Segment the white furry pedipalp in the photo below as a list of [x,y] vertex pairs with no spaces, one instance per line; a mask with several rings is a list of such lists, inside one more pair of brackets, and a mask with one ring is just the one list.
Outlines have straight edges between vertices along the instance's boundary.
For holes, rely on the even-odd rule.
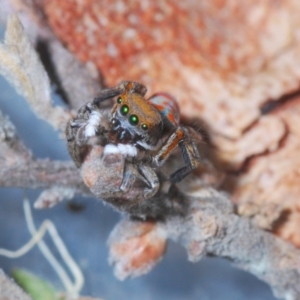
[[131,145],[125,144],[119,144],[117,145],[109,144],[105,146],[104,151],[103,150],[104,155],[120,153],[125,156],[135,157],[137,154],[137,148]]
[[105,156],[111,154],[116,154],[120,153],[120,152],[117,146],[116,146],[112,144],[109,144],[105,146],[103,152],[103,153]]
[[134,157],[137,155],[137,148],[131,145],[127,144],[118,144],[117,146],[120,151],[122,154],[127,156]]
[[99,125],[101,121],[102,117],[101,113],[97,111],[92,111],[88,120],[87,123],[85,130],[85,135],[86,137],[90,137],[95,136],[96,132],[96,129]]

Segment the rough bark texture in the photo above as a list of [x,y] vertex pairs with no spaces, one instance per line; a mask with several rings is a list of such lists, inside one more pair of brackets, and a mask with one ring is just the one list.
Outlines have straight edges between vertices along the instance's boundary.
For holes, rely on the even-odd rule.
[[300,270],[299,259],[300,251],[292,245],[287,243],[271,234],[260,230],[246,218],[238,216],[234,211],[233,205],[227,197],[213,190],[200,190],[192,196],[186,196],[190,204],[190,209],[186,216],[169,216],[165,222],[145,222],[126,219],[116,226],[109,239],[110,251],[110,263],[114,265],[116,277],[123,279],[129,276],[137,276],[146,272],[159,261],[165,248],[165,240],[169,238],[181,243],[186,248],[189,260],[196,262],[206,255],[222,257],[231,261],[238,267],[252,273],[272,286],[274,294],[281,299],[299,299],[300,295],[299,283],[300,277]]

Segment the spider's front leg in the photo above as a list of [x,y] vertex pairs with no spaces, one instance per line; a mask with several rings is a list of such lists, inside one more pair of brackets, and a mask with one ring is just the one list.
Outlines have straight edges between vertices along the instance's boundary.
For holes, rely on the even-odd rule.
[[104,89],[100,92],[98,96],[94,98],[93,103],[94,105],[99,106],[105,101],[117,96],[121,95],[125,90],[129,93],[137,93],[143,96],[147,93],[147,88],[142,84],[137,82],[129,81],[122,81],[120,84],[115,87]]
[[185,166],[181,168],[169,176],[169,180],[173,183],[179,182],[183,179],[193,170],[199,166],[201,160],[199,152],[196,145],[194,141],[190,136],[188,129],[182,126],[179,126],[174,133],[172,133],[157,154],[151,158],[152,162],[157,166],[162,166],[169,156],[174,149],[179,145],[185,165]]
[[98,111],[95,105],[91,103],[87,103],[79,109],[77,116],[68,122],[66,128],[66,135],[68,150],[71,156],[77,167],[80,167],[85,157],[93,145],[98,145],[105,144],[108,138],[107,135],[107,131],[104,125],[106,118],[100,111]]
[[154,170],[148,165],[143,164],[138,166],[139,173],[142,175],[145,180],[146,185],[147,183],[148,188],[145,188],[144,193],[144,198],[147,199],[151,198],[152,197],[157,193],[160,187],[160,182]]

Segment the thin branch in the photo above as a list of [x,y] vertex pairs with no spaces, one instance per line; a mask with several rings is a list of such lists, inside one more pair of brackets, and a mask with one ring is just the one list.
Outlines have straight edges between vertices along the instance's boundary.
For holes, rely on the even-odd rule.
[[16,89],[21,95],[23,95],[35,112],[37,116],[47,121],[56,129],[62,129],[62,124],[66,124],[71,115],[70,111],[65,110],[61,107],[52,105],[50,81],[47,74],[36,52],[30,43],[17,16],[13,16],[8,19],[7,30],[5,36],[5,44],[0,43],[0,72]]
[[[70,190],[65,190],[59,195],[69,199],[71,194],[70,189],[77,193],[90,194],[84,185],[78,171],[72,162],[68,161],[54,161],[47,159],[34,159],[29,151],[19,139],[16,133],[14,125],[10,122],[9,118],[3,115],[0,110],[0,160],[1,164],[0,173],[0,186],[5,187],[32,188],[42,188],[46,189],[53,188],[51,197],[58,202],[62,197],[54,197],[54,193],[58,193],[58,188],[66,188]],[[39,200],[44,201],[47,195],[44,195],[44,199]]]
[[41,188],[49,188],[55,186],[73,188],[77,193],[89,194],[87,188],[83,185],[82,180],[79,175],[78,171],[72,162],[66,161],[54,161],[47,159],[42,160],[30,160],[15,165],[3,164],[0,170],[0,186],[5,187],[30,188],[36,189]]
[[35,202],[34,204],[34,208],[39,209],[46,208],[50,208],[56,205],[64,200],[68,200],[72,199],[75,195],[75,190],[74,188],[62,187],[55,186],[50,188],[43,191]]
[[[188,252],[190,261],[197,261],[205,255],[222,257],[231,261],[237,266],[255,275],[269,284],[273,291],[276,297],[282,298],[288,300],[295,300],[300,299],[300,250],[288,243],[270,233],[259,229],[246,218],[241,217],[235,214],[233,206],[228,197],[220,193],[213,190],[205,191],[206,195],[195,198],[190,197],[191,205],[190,212],[185,219],[171,218],[167,223],[168,231],[173,238],[178,239],[184,244]],[[179,228],[178,232],[174,234],[174,228]]]
[[47,220],[42,223],[42,224],[36,234],[32,236],[32,237],[27,243],[17,250],[10,250],[2,248],[0,248],[0,255],[11,259],[18,258],[26,254],[27,253],[43,238],[47,231],[50,223],[48,222],[51,222]]
[[[38,246],[45,257],[54,269],[60,278],[64,285],[68,294],[72,297],[77,297],[84,284],[84,278],[82,273],[79,267],[69,253],[67,249],[59,235],[54,225],[51,221],[47,220],[43,223],[47,222],[47,229],[55,245],[63,259],[66,264],[74,277],[74,284],[70,279],[68,275],[61,265],[56,259],[44,241],[37,241]],[[28,200],[24,200],[24,209],[27,225],[30,232],[33,237],[38,234],[34,224]]]
[[111,234],[109,240],[110,254],[109,261],[114,266],[115,274],[121,281],[127,277],[135,277],[149,272],[161,259],[164,253],[167,238],[181,243],[187,250],[189,261],[196,262],[205,256],[216,256],[229,260],[236,266],[255,275],[262,280],[269,284],[276,297],[287,300],[300,300],[300,250],[287,242],[271,234],[256,227],[249,219],[239,216],[235,213],[233,205],[227,196],[212,189],[200,189],[195,196],[184,195],[185,200],[190,203],[188,213],[184,216],[167,216],[165,221],[159,222],[134,220],[126,218],[118,224]]

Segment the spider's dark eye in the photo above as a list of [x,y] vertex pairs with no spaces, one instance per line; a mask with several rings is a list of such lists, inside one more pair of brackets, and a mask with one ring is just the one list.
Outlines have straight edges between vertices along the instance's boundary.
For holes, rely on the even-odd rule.
[[120,109],[120,113],[124,116],[128,114],[129,110],[129,107],[127,105],[123,105]]
[[148,129],[148,125],[146,124],[142,124],[141,127],[144,131],[147,131]]
[[118,96],[117,103],[121,104],[122,103],[122,99],[123,98],[119,97]]
[[130,115],[129,119],[129,123],[134,126],[136,126],[138,124],[139,120],[137,116],[135,115]]

